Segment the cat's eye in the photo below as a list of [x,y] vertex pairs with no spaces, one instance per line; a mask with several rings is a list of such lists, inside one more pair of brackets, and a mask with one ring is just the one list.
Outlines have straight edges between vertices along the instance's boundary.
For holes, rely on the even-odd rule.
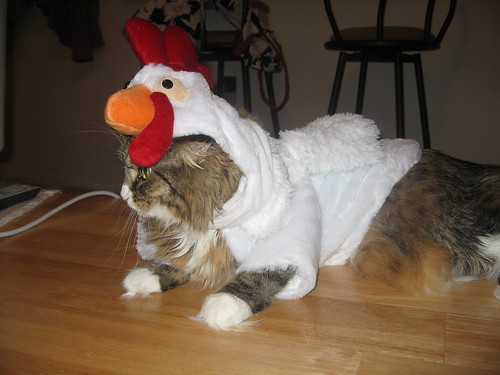
[[157,90],[165,94],[169,99],[177,101],[183,101],[187,96],[188,92],[187,88],[183,85],[181,81],[175,78],[171,77],[164,77],[157,85]]
[[152,168],[148,167],[149,168],[144,168],[140,167],[138,171],[138,178],[143,180],[147,180],[150,176],[152,172]]

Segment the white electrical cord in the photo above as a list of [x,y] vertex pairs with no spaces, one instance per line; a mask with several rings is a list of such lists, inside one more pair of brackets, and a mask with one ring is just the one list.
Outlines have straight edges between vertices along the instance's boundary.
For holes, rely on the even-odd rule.
[[85,193],[74,198],[64,203],[32,222],[28,224],[18,228],[8,231],[0,232],[0,237],[5,237],[12,236],[30,229],[39,224],[60,211],[77,202],[90,197],[95,196],[101,195],[108,196],[119,199],[121,197],[117,194],[112,192],[106,191],[92,191],[94,192]]

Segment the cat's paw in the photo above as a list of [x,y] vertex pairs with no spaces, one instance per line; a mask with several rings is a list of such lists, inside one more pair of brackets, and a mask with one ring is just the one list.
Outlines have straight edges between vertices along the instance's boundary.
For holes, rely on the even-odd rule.
[[121,296],[126,298],[136,296],[145,296],[151,293],[161,292],[160,280],[159,275],[153,273],[150,269],[146,268],[136,268],[129,272],[123,281],[122,285],[127,292]]
[[249,305],[245,302],[232,294],[226,293],[217,293],[208,296],[205,300],[200,312],[196,318],[203,321],[210,327],[219,330],[226,330],[239,327],[244,321],[253,315]]

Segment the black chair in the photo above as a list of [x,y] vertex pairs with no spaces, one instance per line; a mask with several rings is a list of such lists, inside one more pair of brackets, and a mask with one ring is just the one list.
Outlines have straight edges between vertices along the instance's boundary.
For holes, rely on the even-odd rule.
[[397,137],[404,138],[405,134],[404,117],[403,72],[403,63],[414,63],[422,130],[423,145],[426,149],[431,147],[422,69],[420,53],[409,54],[405,53],[439,49],[442,40],[452,20],[456,7],[456,0],[448,0],[449,6],[443,22],[436,35],[432,33],[435,4],[435,0],[428,1],[422,28],[399,26],[387,26],[384,22],[387,0],[379,0],[376,22],[374,26],[339,29],[332,9],[331,0],[324,0],[324,5],[333,33],[332,39],[324,44],[326,49],[340,51],[332,92],[327,113],[332,114],[336,112],[346,62],[360,62],[360,71],[355,113],[362,113],[368,62],[393,62],[395,69],[396,113],[396,121]]
[[[252,112],[250,78],[250,67],[246,65],[242,58],[234,52],[237,45],[241,38],[241,31],[246,20],[249,8],[249,0],[242,0],[242,14],[241,25],[240,29],[219,31],[215,30],[206,30],[204,8],[202,16],[202,35],[199,58],[200,61],[213,61],[217,62],[217,73],[215,93],[220,97],[224,97],[225,87],[224,70],[226,61],[240,62],[242,71],[242,82],[244,103],[244,107],[248,112]],[[271,107],[276,107],[272,73],[264,72],[267,93]],[[274,136],[278,138],[280,130],[278,115],[276,109],[271,108],[271,114]],[[201,0],[202,8],[205,0]]]

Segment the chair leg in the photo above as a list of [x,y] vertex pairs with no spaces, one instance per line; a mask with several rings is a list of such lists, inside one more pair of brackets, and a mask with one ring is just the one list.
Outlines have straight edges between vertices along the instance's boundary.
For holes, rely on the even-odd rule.
[[396,133],[398,138],[405,138],[404,110],[404,94],[403,71],[403,58],[402,54],[398,52],[395,58],[395,85],[396,107]]
[[423,73],[420,54],[416,54],[414,62],[415,68],[416,79],[416,83],[418,95],[420,115],[421,121],[422,132],[423,148],[431,148],[430,134],[428,120],[426,101],[425,91],[424,86]]
[[328,108],[328,114],[333,115],[336,111],[339,98],[345,68],[346,60],[346,55],[344,52],[340,52],[336,71],[333,86],[330,100]]
[[361,60],[360,71],[357,97],[356,104],[356,108],[355,113],[360,114],[362,113],[364,99],[365,87],[366,85],[367,67],[368,64],[366,60]]
[[217,71],[217,78],[216,95],[220,97],[223,97],[224,91],[224,60],[218,60]]
[[[276,107],[276,103],[275,98],[273,84],[273,77],[272,73],[268,72],[265,72],[266,88],[267,88],[268,96],[270,104],[274,107]],[[274,137],[279,138],[280,127],[279,122],[277,110],[273,108],[271,108],[271,116],[272,120]]]
[[242,74],[243,97],[244,101],[244,108],[249,112],[253,111],[252,110],[251,98],[250,79],[250,69],[245,63],[243,60],[241,60]]

